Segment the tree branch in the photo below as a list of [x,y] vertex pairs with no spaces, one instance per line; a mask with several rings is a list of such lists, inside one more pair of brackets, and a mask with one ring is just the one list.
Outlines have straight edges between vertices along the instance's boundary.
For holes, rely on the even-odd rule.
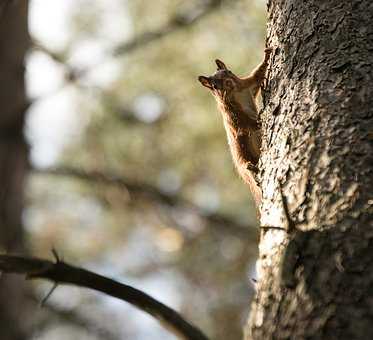
[[155,202],[164,204],[170,207],[185,207],[195,214],[201,217],[209,223],[225,232],[235,233],[237,235],[251,239],[256,243],[256,233],[254,236],[254,231],[256,228],[245,225],[233,220],[228,217],[218,213],[208,214],[205,211],[195,204],[177,195],[166,194],[156,187],[145,183],[134,182],[114,174],[104,173],[96,171],[85,171],[80,169],[69,167],[60,167],[58,168],[32,169],[36,173],[50,175],[72,177],[85,181],[101,183],[118,187],[123,189],[134,196],[144,196],[148,199]]
[[36,258],[29,258],[18,256],[0,255],[0,271],[7,273],[14,273],[25,274],[27,279],[45,279],[50,280],[58,284],[70,284],[95,290],[130,303],[139,309],[151,315],[167,328],[177,335],[189,340],[208,340],[208,338],[197,328],[189,323],[177,312],[143,292],[137,289],[84,269],[72,266],[64,262],[58,260],[54,263],[50,261]]
[[[193,25],[208,15],[212,14],[216,10],[227,0],[211,0],[207,1],[201,1],[199,5],[185,13],[177,14],[170,19],[165,25],[153,31],[148,31],[134,37],[128,41],[118,45],[108,52],[109,55],[116,57],[123,56],[156,41],[161,39],[166,36]],[[74,82],[96,68],[98,65],[91,66],[84,68],[78,69],[66,63],[64,53],[60,54],[52,51],[35,41],[33,48],[49,55],[52,59],[65,67],[66,76],[65,76],[68,82]]]
[[145,32],[129,41],[122,44],[113,49],[113,56],[121,56],[162,38],[181,29],[186,28],[194,24],[206,16],[212,13],[219,8],[220,4],[221,5],[228,0],[211,0],[209,1],[202,1],[202,5],[197,6],[191,11],[180,14],[175,15],[168,23],[154,31]]

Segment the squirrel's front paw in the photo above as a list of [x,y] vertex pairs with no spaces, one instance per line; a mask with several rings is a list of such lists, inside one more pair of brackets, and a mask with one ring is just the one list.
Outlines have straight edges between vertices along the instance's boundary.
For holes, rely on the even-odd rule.
[[257,166],[250,162],[247,162],[246,168],[255,174],[259,171],[258,170]]

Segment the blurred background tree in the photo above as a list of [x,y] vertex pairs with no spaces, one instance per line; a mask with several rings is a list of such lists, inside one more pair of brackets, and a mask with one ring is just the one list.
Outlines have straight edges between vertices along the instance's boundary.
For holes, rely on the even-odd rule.
[[[29,20],[33,46],[26,59],[27,90],[32,104],[28,112],[25,132],[31,147],[31,172],[26,189],[27,205],[23,213],[27,244],[32,254],[49,257],[53,245],[66,260],[95,270],[143,290],[176,309],[216,339],[242,339],[242,327],[247,317],[247,306],[252,293],[249,283],[256,255],[257,232],[254,206],[247,190],[234,172],[220,116],[212,99],[196,80],[198,75],[211,73],[215,67],[212,60],[219,57],[241,75],[250,71],[262,57],[265,30],[264,1],[195,0],[191,1],[160,0],[154,1],[88,0],[53,2],[42,0],[31,0]],[[174,339],[158,323],[132,307],[100,295],[72,288],[60,287],[47,302],[48,313],[38,318],[33,339]],[[35,284],[36,298],[42,297],[49,285]]]
[[[12,5],[9,1],[1,1],[0,7],[0,144],[0,252],[25,252],[25,236],[22,219],[24,196],[24,185],[28,167],[28,148],[23,133],[25,114],[28,104],[25,90],[24,75],[24,60],[25,54],[29,47],[29,37],[27,29],[27,20],[28,12],[27,2],[20,2]],[[22,279],[13,275],[0,275],[0,336],[1,340],[25,339],[28,332],[27,317],[29,302],[27,298],[28,290]]]

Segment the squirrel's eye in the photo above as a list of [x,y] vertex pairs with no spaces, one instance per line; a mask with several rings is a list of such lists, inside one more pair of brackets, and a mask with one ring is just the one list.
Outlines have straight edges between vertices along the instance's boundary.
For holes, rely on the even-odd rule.
[[234,86],[234,82],[230,79],[226,79],[224,82],[224,86],[228,88],[233,88]]

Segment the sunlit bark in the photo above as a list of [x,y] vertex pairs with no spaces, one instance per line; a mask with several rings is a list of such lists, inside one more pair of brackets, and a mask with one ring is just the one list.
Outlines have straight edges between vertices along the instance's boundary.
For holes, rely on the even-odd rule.
[[372,223],[373,161],[372,139],[373,77],[373,28],[372,24],[373,8],[371,1],[305,1],[281,0],[268,2],[268,46],[278,46],[272,61],[265,98],[265,109],[262,117],[264,133],[263,155],[261,159],[263,198],[261,221],[260,257],[258,263],[258,289],[249,320],[246,339],[373,339],[373,227]]

